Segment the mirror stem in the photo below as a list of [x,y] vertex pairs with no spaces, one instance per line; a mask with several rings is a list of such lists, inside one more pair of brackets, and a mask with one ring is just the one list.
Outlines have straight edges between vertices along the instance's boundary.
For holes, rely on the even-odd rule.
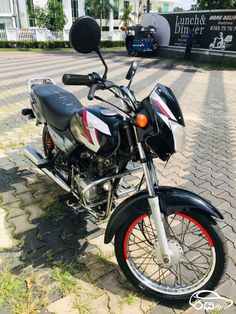
[[105,68],[105,71],[103,75],[103,80],[106,80],[107,76],[107,74],[108,68],[106,63],[104,59],[101,54],[100,50],[98,49],[96,52],[101,60]]

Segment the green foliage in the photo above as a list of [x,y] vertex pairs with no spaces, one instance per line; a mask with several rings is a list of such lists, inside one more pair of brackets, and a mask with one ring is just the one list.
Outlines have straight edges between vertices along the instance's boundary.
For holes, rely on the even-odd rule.
[[66,17],[63,10],[63,4],[59,1],[52,0],[48,0],[47,5],[47,28],[50,30],[54,31],[63,30],[64,27],[66,23]]
[[73,307],[76,309],[78,309],[80,314],[87,314],[91,313],[91,309],[90,304],[91,300],[87,299],[88,300],[84,300],[81,298],[79,298],[74,302]]
[[134,304],[137,300],[137,295],[138,297],[137,293],[133,292],[135,291],[130,291],[127,295],[123,296],[120,300],[121,305],[127,304],[130,305]]
[[7,268],[0,271],[0,305],[4,305],[10,307],[12,314],[35,314],[39,308],[46,307],[48,303],[48,299],[45,295],[45,291],[44,287],[39,285],[37,289],[38,296],[32,292],[32,286],[36,284],[36,276],[33,272],[30,276],[22,275],[18,275],[11,273]]
[[66,17],[63,10],[63,5],[60,1],[56,0],[47,0],[47,3],[46,8],[42,8],[38,6],[35,6],[33,10],[29,12],[31,18],[35,20],[37,26],[39,27],[46,28],[52,31],[58,31],[63,30],[64,27],[66,23]]
[[[70,46],[69,42],[65,41],[0,41],[0,48],[7,48],[28,49],[35,48],[46,49],[69,48],[70,48]],[[100,45],[101,48],[124,47],[124,41],[112,41],[106,40],[108,41],[102,41]]]
[[222,9],[231,9],[236,8],[236,0],[197,0],[197,3],[190,8],[193,10],[205,10]]
[[40,7],[41,6],[35,6],[33,10],[29,12],[30,18],[33,18],[31,19],[35,20],[37,26],[41,28],[45,28],[47,23],[47,16],[46,11],[45,9]]
[[77,292],[80,287],[78,279],[72,276],[70,269],[64,265],[57,265],[53,267],[52,272],[52,279],[56,281],[57,281],[60,292],[65,296],[71,293]]
[[135,13],[134,14],[133,9],[131,5],[127,6],[129,7],[123,7],[122,11],[123,13],[121,18],[121,22],[122,20],[125,24],[129,25],[130,22],[132,22],[132,19],[130,15],[134,15]]
[[101,22],[102,19],[108,19],[109,17],[110,10],[114,10],[115,8],[110,4],[109,0],[86,0],[85,3],[86,10],[86,14],[87,14],[96,18],[100,18],[100,26],[102,25]]
[[9,304],[10,301],[11,303],[14,299],[18,300],[21,296],[21,295],[26,293],[26,285],[24,281],[21,277],[11,274],[10,270],[5,269],[0,272],[0,304]]
[[175,7],[173,11],[176,12],[182,12],[185,10],[181,7]]

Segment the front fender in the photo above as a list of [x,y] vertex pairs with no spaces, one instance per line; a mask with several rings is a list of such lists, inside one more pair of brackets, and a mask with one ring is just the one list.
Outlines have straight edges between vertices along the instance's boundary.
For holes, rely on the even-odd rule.
[[[176,212],[186,212],[190,210],[194,210],[204,215],[209,215],[218,219],[223,219],[222,215],[211,203],[199,196],[189,191],[183,189],[172,187],[163,187],[158,187],[157,192],[162,198],[164,204],[164,208],[161,207],[161,211],[166,215],[172,214]],[[113,213],[110,218],[106,229],[104,241],[105,243],[109,243],[124,222],[129,219],[133,216],[150,212],[150,207],[148,201],[148,192],[145,190],[135,194],[121,203]]]

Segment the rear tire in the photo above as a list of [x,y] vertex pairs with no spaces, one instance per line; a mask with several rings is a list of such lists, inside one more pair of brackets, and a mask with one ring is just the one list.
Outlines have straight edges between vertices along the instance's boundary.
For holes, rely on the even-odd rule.
[[[176,221],[183,221],[184,225],[188,220],[188,225],[193,224],[191,228],[186,226],[186,230],[193,230],[196,234],[197,239],[202,239],[187,245],[184,255],[193,254],[189,247],[193,246],[193,252],[198,252],[197,248],[200,242],[204,240],[206,243],[201,249],[200,245],[198,254],[200,261],[208,256],[206,249],[209,245],[209,255],[212,251],[212,259],[209,265],[209,274],[203,281],[195,284],[194,280],[190,281],[189,290],[185,287],[186,283],[183,280],[181,288],[181,276],[185,277],[186,273],[183,271],[184,275],[180,273],[177,277],[178,272],[173,276],[172,269],[179,269],[191,271],[191,268],[197,267],[193,264],[199,259],[190,260],[190,264],[183,260],[178,266],[173,265],[173,268],[166,268],[158,266],[157,260],[154,253],[148,253],[147,248],[153,250],[153,244],[156,240],[151,235],[150,239],[151,228],[147,227],[148,232],[144,235],[144,227],[150,219],[147,214],[134,216],[123,224],[115,236],[115,252],[118,263],[123,273],[132,284],[143,293],[162,301],[166,301],[174,303],[180,301],[185,301],[189,299],[193,293],[199,290],[214,290],[224,275],[227,265],[227,248],[225,239],[220,229],[213,218],[209,216],[203,216],[193,211],[184,214],[180,213],[176,213]],[[148,267],[153,271],[155,267],[160,268],[159,277],[154,281],[145,277],[144,272],[147,272]],[[175,277],[173,282],[177,281],[176,286],[172,287],[171,293],[168,287],[167,277]],[[145,264],[149,264],[143,272],[145,266],[136,262],[140,259],[145,261],[146,254],[149,259]],[[195,270],[198,275],[202,272],[205,266],[203,262],[197,264],[200,270]],[[168,239],[173,238],[173,241],[180,241],[180,234],[176,235],[175,240],[173,235],[169,234]],[[138,233],[139,237],[136,250],[134,246],[135,233]],[[166,286],[160,283],[166,276]],[[139,248],[145,244],[145,249]],[[143,242],[141,242],[141,235],[143,236]],[[187,236],[190,231],[186,231]],[[150,254],[154,256],[150,259]],[[181,227],[176,224],[177,228]],[[167,275],[163,276],[167,271]]]

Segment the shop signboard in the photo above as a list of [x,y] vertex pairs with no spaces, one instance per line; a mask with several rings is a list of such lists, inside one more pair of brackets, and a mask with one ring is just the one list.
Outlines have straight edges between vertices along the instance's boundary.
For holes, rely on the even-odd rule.
[[222,51],[232,51],[236,52],[236,10],[215,10],[211,11],[192,11],[184,12],[162,13],[146,13],[142,15],[141,24],[144,26],[152,25],[156,27],[157,31],[157,39],[160,46],[185,46],[187,37],[189,31],[189,27],[192,26],[194,36],[193,47]]

